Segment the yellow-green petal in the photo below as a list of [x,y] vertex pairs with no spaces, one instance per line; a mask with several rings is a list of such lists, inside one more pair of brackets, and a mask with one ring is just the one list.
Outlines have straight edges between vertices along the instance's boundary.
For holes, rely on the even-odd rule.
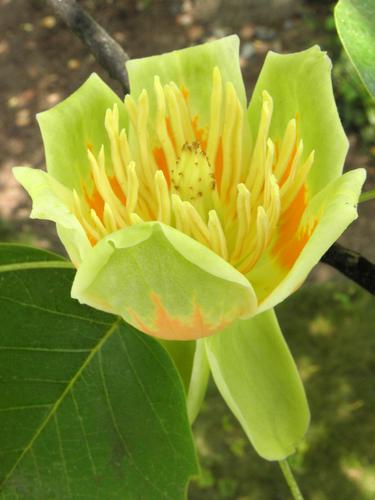
[[341,177],[333,181],[314,197],[307,208],[301,222],[301,226],[298,230],[311,228],[312,233],[306,244],[291,269],[284,269],[276,257],[269,253],[264,256],[248,277],[255,289],[260,302],[258,311],[263,311],[275,306],[296,290],[303,282],[309,273],[328,249],[340,236],[353,220],[357,219],[357,203],[366,175],[365,169],[358,169],[346,173]]
[[78,220],[68,207],[72,206],[73,202],[73,197],[71,191],[61,184],[48,174],[40,170],[24,167],[17,167],[12,170],[15,177],[29,193],[33,201],[33,208],[30,217],[33,218],[50,220],[56,222],[59,235],[74,265],[78,266],[84,258],[86,253],[92,248],[86,234]]
[[296,118],[300,131],[300,136],[304,144],[304,155],[305,159],[314,149],[315,153],[315,161],[307,179],[310,196],[314,195],[332,180],[341,175],[344,162],[348,147],[348,142],[341,124],[334,98],[331,79],[331,62],[326,53],[321,51],[317,45],[307,50],[298,53],[282,55],[271,52],[268,53],[250,102],[249,111],[250,128],[255,136],[259,122],[262,100],[262,91],[266,90],[272,97],[274,102],[274,109],[270,132],[271,140],[280,141],[284,134],[288,121]]
[[127,62],[127,68],[129,75],[131,95],[137,99],[143,89],[147,90],[154,106],[155,101],[153,88],[155,75],[159,76],[162,84],[167,84],[172,81],[183,90],[187,90],[189,94],[188,98],[193,112],[198,114],[200,119],[200,125],[207,125],[211,97],[213,68],[217,66],[220,70],[223,82],[232,82],[242,105],[246,107],[246,96],[239,64],[239,38],[234,35],[211,42],[159,55],[140,59],[133,59]]
[[88,253],[78,270],[72,287],[72,296],[81,302],[105,311],[117,314],[142,331],[156,337],[172,340],[190,340],[210,335],[220,330],[240,317],[247,317],[255,312],[257,303],[253,289],[245,277],[217,255],[207,248],[179,231],[158,222],[149,222],[135,225],[118,231],[104,238]]
[[92,74],[82,86],[66,99],[51,109],[37,115],[44,143],[47,167],[48,172],[56,179],[66,186],[81,191],[83,179],[88,184],[90,180],[89,175],[89,163],[87,155],[88,148],[97,155],[100,148],[103,144],[107,154],[110,150],[109,142],[104,123],[106,110],[118,104],[120,125],[121,129],[127,125],[127,117],[123,103],[103,81],[96,74]]
[[239,421],[258,454],[268,460],[280,460],[293,453],[305,434],[309,424],[309,411],[302,383],[292,357],[285,342],[273,311],[268,311],[248,320],[239,320],[220,333],[205,340],[210,368],[217,386],[227,404]]

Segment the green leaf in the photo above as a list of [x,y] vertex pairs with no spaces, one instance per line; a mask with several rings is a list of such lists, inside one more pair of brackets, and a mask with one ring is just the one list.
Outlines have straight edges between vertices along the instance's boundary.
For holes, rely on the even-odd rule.
[[138,498],[167,499],[184,499],[187,479],[197,472],[196,458],[187,417],[182,384],[165,350],[155,341],[114,317],[78,304],[69,297],[74,271],[62,268],[71,265],[60,257],[39,250],[16,246],[0,245],[0,444],[0,498],[44,499],[93,498],[134,500]]
[[294,452],[296,447],[303,437],[309,425],[309,411],[302,383],[292,357],[284,340],[275,315],[272,310],[247,320],[239,320],[222,332],[205,340],[210,367],[216,384],[224,399],[239,421],[258,454],[269,460],[281,460]]
[[340,0],[335,9],[335,18],[337,30],[342,43],[353,64],[370,93],[375,97],[375,59],[374,55],[375,39],[375,4],[373,0]]

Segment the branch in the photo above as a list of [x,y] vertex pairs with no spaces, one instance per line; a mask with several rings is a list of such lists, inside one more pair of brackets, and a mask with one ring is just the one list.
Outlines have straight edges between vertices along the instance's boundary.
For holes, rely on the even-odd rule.
[[358,253],[344,247],[337,243],[334,243],[321,259],[321,261],[333,267],[371,293],[375,295],[375,265]]
[[[129,91],[129,84],[127,74],[125,67],[125,63],[129,58],[118,43],[74,0],[47,0],[57,13],[65,22],[79,37],[95,56],[99,64],[108,71],[113,78],[121,83],[125,93]],[[345,248],[335,242],[322,258],[321,261],[328,264],[371,293],[375,295],[375,265],[356,252]]]
[[47,0],[59,16],[67,25],[83,42],[90,50],[95,57],[97,61],[109,74],[114,79],[120,82],[125,93],[129,92],[129,82],[127,73],[125,67],[125,63],[129,58],[124,50],[75,0]]

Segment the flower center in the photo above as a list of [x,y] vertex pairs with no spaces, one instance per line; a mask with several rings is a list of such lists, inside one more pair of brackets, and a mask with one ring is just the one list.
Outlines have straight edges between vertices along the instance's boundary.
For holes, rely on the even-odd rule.
[[[314,154],[304,155],[303,141],[299,139],[298,120],[290,120],[280,141],[275,142],[268,136],[274,107],[271,96],[264,90],[262,108],[257,135],[252,142],[244,110],[231,83],[223,84],[219,70],[215,67],[213,74],[210,114],[207,125],[200,128],[199,117],[193,116],[186,92],[181,90],[172,82],[162,87],[159,77],[155,77],[154,86],[156,101],[156,113],[150,114],[148,93],[144,90],[136,101],[130,96],[126,96],[125,104],[131,123],[129,131],[120,130],[117,105],[106,113],[105,124],[110,143],[110,152],[104,152],[103,146],[97,156],[88,148],[93,184],[90,188],[86,187],[86,197],[74,193],[74,211],[93,244],[111,232],[143,221],[156,220],[175,227],[210,248],[244,273],[248,273],[264,253],[274,249],[289,256],[290,235],[296,233],[306,205],[305,181],[313,162]],[[106,166],[105,154],[110,155],[112,169]]]
[[177,157],[175,166],[171,170],[170,174],[171,184],[171,193],[180,197],[181,201],[187,201],[197,208],[200,212],[205,213],[210,202],[212,192],[215,188],[215,177],[214,170],[211,165],[205,152],[201,149],[201,145],[196,141],[192,143],[185,143],[182,147],[181,154]]

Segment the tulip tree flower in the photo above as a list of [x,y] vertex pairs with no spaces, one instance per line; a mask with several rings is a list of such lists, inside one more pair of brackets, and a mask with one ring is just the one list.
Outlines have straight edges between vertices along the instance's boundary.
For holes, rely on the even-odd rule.
[[260,455],[271,460],[280,460],[292,453],[308,427],[309,411],[297,371],[277,323],[273,308],[296,290],[325,252],[357,216],[356,205],[365,175],[363,169],[341,174],[348,145],[333,98],[328,57],[316,47],[291,55],[268,54],[248,107],[238,59],[238,38],[233,36],[196,47],[127,62],[132,92],[122,101],[94,74],[66,101],[39,115],[49,173],[27,168],[16,168],[15,175],[33,197],[32,217],[55,220],[59,236],[77,270],[71,295],[84,304],[118,315],[145,333],[159,338],[175,357],[176,364],[187,381],[189,415],[194,418],[202,398],[209,369],[226,401]]

